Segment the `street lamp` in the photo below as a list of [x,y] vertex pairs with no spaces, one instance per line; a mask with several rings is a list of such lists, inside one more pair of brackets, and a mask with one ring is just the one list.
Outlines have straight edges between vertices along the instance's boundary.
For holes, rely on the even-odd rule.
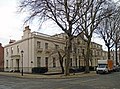
[[22,62],[22,67],[21,74],[23,77],[23,55],[24,51],[22,50],[21,49],[21,54],[22,58],[21,58],[22,60],[21,64]]

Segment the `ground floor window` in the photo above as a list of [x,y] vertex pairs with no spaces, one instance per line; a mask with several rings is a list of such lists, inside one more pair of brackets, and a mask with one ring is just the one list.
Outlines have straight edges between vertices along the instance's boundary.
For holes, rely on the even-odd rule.
[[13,59],[11,59],[11,66],[13,69]]
[[8,60],[6,60],[6,68],[8,68]]
[[17,66],[17,70],[19,70],[19,59],[16,59]]
[[53,67],[56,67],[56,60],[57,59],[53,58]]
[[72,58],[70,58],[70,67],[72,67]]
[[37,57],[37,67],[40,67],[41,65],[41,57]]
[[48,57],[45,57],[45,66],[48,67]]

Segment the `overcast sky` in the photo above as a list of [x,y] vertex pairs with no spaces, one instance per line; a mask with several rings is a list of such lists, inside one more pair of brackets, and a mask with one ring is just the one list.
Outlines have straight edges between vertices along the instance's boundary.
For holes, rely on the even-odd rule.
[[16,4],[16,0],[0,0],[0,42],[4,45],[8,43],[8,39],[13,38],[14,38],[18,39],[18,35],[16,34],[19,34],[20,36],[21,32],[19,29],[20,21],[18,20],[16,14],[15,16]]
[[[4,44],[3,45],[3,46],[8,44],[10,39],[18,40],[21,39],[22,33],[24,28],[23,25],[24,20],[25,16],[21,14],[21,15],[17,13],[18,0],[0,0],[0,43]],[[53,24],[50,23],[52,22],[50,22],[43,24],[43,25],[41,29],[38,29],[38,27],[34,25],[30,25],[31,30],[34,31],[39,31],[39,32],[47,34],[52,35],[56,33],[63,32],[61,31],[57,31],[59,30],[55,28]]]
[[[4,44],[3,45],[3,46],[8,44],[10,39],[18,40],[21,39],[22,34],[24,27],[23,28],[24,17],[26,16],[18,14],[17,14],[16,10],[17,11],[18,2],[17,1],[19,0],[0,0],[0,43]],[[36,24],[30,25],[30,27],[32,31],[36,31],[47,34],[51,35],[62,32],[62,31],[59,30],[61,29],[57,29],[53,24],[50,23],[52,22],[46,22],[48,23],[44,23],[41,29],[38,30],[37,26],[34,25]],[[99,39],[95,40],[97,39],[95,38],[92,40],[100,44],[104,44],[104,42]],[[105,49],[105,46],[102,47]]]

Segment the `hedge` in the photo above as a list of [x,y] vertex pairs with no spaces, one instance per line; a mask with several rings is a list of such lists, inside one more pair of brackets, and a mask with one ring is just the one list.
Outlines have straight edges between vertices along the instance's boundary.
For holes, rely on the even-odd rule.
[[48,70],[48,68],[46,67],[35,67],[33,68],[32,69],[32,73],[38,73],[38,74],[47,72]]

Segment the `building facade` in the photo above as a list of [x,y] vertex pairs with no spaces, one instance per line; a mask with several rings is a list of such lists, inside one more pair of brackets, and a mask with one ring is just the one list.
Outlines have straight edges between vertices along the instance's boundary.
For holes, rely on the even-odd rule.
[[[63,33],[55,35],[52,36],[36,32],[31,32],[31,30],[28,25],[23,32],[23,34],[22,39],[14,42],[13,41],[9,43],[9,44],[4,47],[4,65],[5,71],[12,71],[10,70],[17,71],[21,70],[22,66],[23,67],[23,71],[26,72],[31,72],[33,67],[48,67],[49,70],[60,70],[59,56],[57,52],[58,52],[58,49],[63,57],[64,53],[65,55],[66,40],[67,36]],[[83,57],[86,50],[86,43],[79,37],[75,38],[74,39],[72,42],[71,59],[70,66],[72,67],[76,67],[85,66],[84,57]],[[99,59],[103,59],[101,58],[102,52],[102,46],[96,43],[92,42],[91,45],[91,55],[90,66],[97,66],[97,60]],[[65,65],[65,61],[64,59],[63,66]],[[23,57],[22,55],[23,53]]]
[[[59,66],[59,60],[57,60],[58,58],[57,54],[55,54],[51,56],[51,52],[54,51],[52,50],[58,47],[62,49],[64,49],[64,39],[63,39],[59,37],[50,36],[45,34],[43,34],[36,32],[31,32],[31,29],[30,31],[29,26],[27,26],[23,32],[23,35],[21,40],[17,41],[12,43],[13,42],[9,42],[11,43],[5,46],[4,57],[5,55],[4,62],[5,60],[4,65],[5,71],[9,71],[12,70],[16,71],[21,70],[23,64],[23,71],[26,72],[31,72],[31,68],[36,67],[55,67]],[[21,51],[23,51],[23,57],[22,59],[22,55]]]
[[3,49],[1,42],[0,45],[0,71],[3,71],[4,69],[4,47]]
[[[76,59],[76,65],[79,66],[85,66],[85,60],[84,62],[85,58],[83,58],[87,56],[86,53],[86,45],[87,45],[85,41],[81,39],[83,38],[80,37],[78,37],[74,39],[72,47],[73,47],[73,50],[72,55],[74,56],[72,56],[75,61]],[[94,42],[91,42],[90,47],[91,51],[90,49],[90,57],[89,66],[96,67],[98,63],[97,64],[98,60],[103,59],[102,54],[103,50],[102,49],[102,45],[98,44]]]

